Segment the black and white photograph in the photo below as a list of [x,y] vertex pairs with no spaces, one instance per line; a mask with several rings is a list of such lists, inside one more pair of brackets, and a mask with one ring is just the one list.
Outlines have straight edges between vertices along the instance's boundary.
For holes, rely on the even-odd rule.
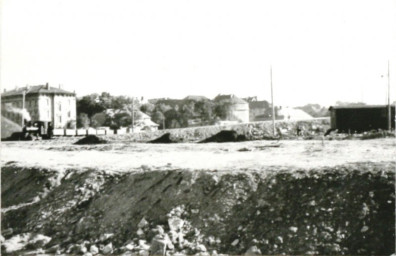
[[190,256],[263,255],[380,255],[395,256],[396,108],[396,0],[71,0],[1,0],[0,5],[1,166],[1,255],[55,255]]

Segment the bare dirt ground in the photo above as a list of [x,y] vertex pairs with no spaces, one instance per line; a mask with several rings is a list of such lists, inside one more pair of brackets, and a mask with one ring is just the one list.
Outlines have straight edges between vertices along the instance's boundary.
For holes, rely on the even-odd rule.
[[206,256],[226,254],[237,255],[301,255],[305,254],[324,255],[389,255],[395,251],[395,194],[396,142],[394,138],[363,140],[295,140],[197,144],[191,143],[159,144],[134,143],[112,139],[108,144],[90,145],[73,145],[79,138],[59,138],[48,141],[2,142],[1,153],[2,248],[2,255],[48,254],[89,255],[199,255]]
[[23,166],[50,168],[96,168],[111,171],[129,171],[143,166],[152,167],[171,166],[176,168],[225,170],[242,169],[257,169],[268,166],[301,167],[307,168],[329,166],[366,161],[376,162],[396,160],[396,142],[394,138],[385,139],[328,141],[255,141],[235,143],[220,143],[198,144],[187,143],[175,144],[160,144],[130,143],[114,142],[107,144],[82,146],[73,144],[77,139],[64,140],[21,142],[2,142],[1,153],[1,165],[13,160]]

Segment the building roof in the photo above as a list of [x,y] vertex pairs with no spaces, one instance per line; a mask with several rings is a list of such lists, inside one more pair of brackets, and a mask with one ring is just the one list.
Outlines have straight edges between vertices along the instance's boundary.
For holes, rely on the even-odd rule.
[[228,95],[220,95],[220,94],[214,98],[214,101],[228,101],[234,104],[248,104],[247,102],[240,98],[239,98],[232,94]]
[[51,87],[46,84],[47,85],[43,85],[29,86],[17,88],[13,90],[7,91],[1,94],[2,97],[16,96],[21,95],[24,91],[28,93],[27,95],[32,94],[64,94],[68,95],[75,96],[75,92],[71,92],[61,89],[62,88]]
[[283,116],[285,120],[304,120],[310,119],[314,118],[303,110],[294,108],[285,107],[278,110],[278,115]]
[[210,100],[207,97],[198,95],[189,95],[183,99],[186,100],[192,100],[199,101]]
[[[332,106],[328,109],[330,110],[335,109],[361,109],[378,108],[385,108],[389,106],[387,105],[364,105],[356,106],[351,105],[347,106]],[[391,105],[391,107],[396,107],[393,105]]]
[[250,102],[249,103],[249,108],[252,109],[256,109],[256,108],[260,109],[265,108],[267,108],[271,105],[266,101],[252,101]]

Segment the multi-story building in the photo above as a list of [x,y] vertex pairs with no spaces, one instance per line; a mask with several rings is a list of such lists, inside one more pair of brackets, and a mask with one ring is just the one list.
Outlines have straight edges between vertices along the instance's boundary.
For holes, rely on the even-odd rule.
[[29,121],[41,121],[47,124],[52,123],[53,128],[74,128],[76,123],[76,97],[75,93],[64,90],[62,88],[50,87],[48,83],[44,85],[32,86],[27,86],[8,91],[4,91],[1,95],[2,113],[3,116],[18,124],[22,125]]

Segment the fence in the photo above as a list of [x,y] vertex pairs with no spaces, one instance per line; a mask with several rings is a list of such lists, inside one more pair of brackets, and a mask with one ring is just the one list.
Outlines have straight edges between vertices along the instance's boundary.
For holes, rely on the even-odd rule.
[[128,129],[124,128],[120,129],[119,128],[115,134],[114,130],[101,128],[99,129],[91,128],[87,128],[89,129],[54,129],[53,131],[53,135],[56,136],[76,136],[97,135],[107,135],[122,134],[126,134],[131,133],[133,132]]
[[114,133],[114,131],[109,129],[96,129],[91,128],[87,129],[54,129],[53,131],[53,135],[56,136],[76,136],[95,135],[113,135]]

